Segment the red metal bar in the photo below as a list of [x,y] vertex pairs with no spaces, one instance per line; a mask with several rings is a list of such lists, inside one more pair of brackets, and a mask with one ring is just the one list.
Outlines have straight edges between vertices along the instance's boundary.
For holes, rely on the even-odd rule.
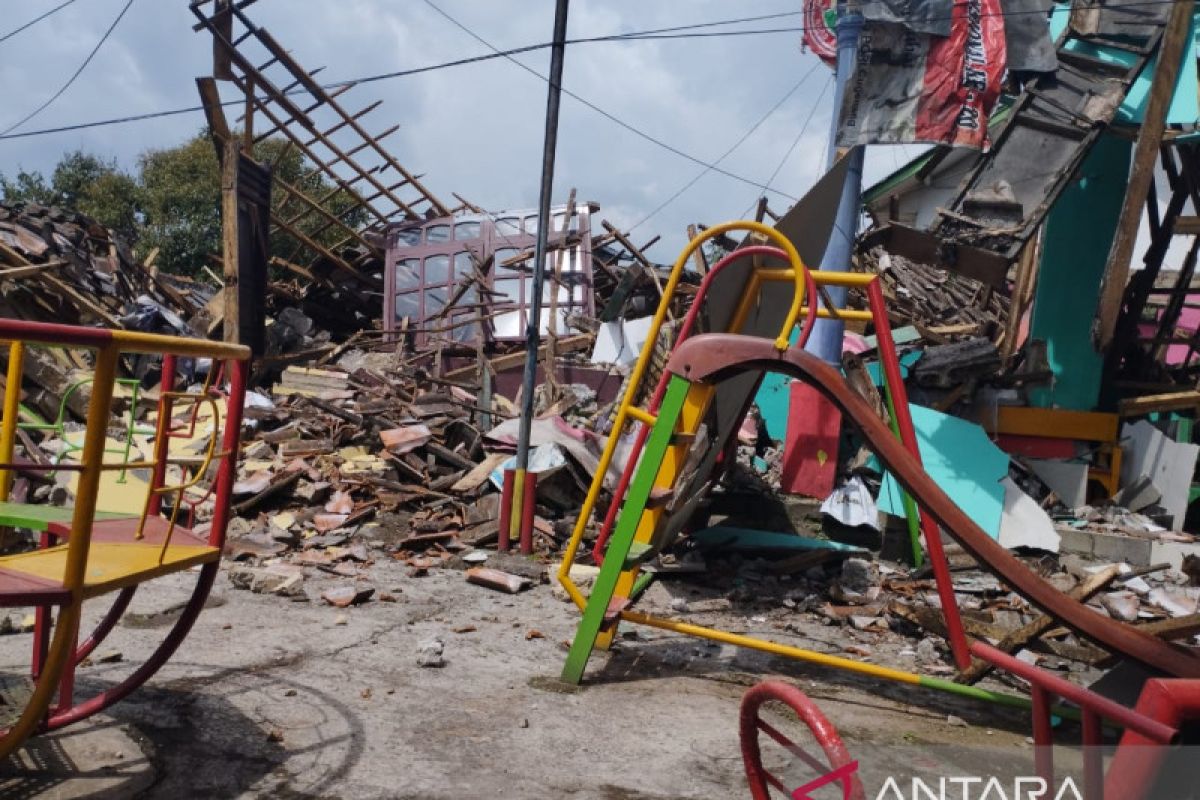
[[[750,688],[743,697],[739,717],[739,735],[747,777],[753,800],[770,800],[768,783],[788,795],[790,791],[764,769],[757,731],[771,727],[761,722],[759,712],[762,705],[770,701],[777,701],[788,705],[808,727],[828,759],[830,771],[845,769],[849,774],[838,779],[848,800],[863,800],[864,792],[861,782],[853,768],[854,762],[835,728],[812,701],[798,688],[780,681],[767,681]],[[780,734],[770,734],[791,750],[796,746]]]
[[[691,334],[708,289],[717,274],[735,262],[747,256],[765,256],[787,259],[787,254],[780,248],[764,245],[749,245],[727,254],[711,267],[703,279],[676,336],[674,347],[686,340]],[[604,550],[612,530],[639,457],[649,434],[649,426],[639,422],[637,434],[593,547],[592,557],[595,564],[602,565]],[[810,270],[805,269],[805,275],[808,309],[796,346],[802,349],[810,336],[818,311],[818,301],[815,282]],[[647,410],[653,414],[657,413],[669,382],[669,375],[664,371],[659,380]],[[613,431],[609,435],[619,435],[620,431]]]
[[[1129,708],[1019,659],[981,641],[974,641],[971,645],[971,652],[978,656],[1048,692],[1092,711],[1124,728],[1128,731],[1135,731],[1154,743],[1161,744],[1170,743],[1177,733],[1174,726],[1157,721],[1154,717]],[[1200,681],[1192,680],[1179,683],[1200,685]]]
[[519,552],[524,555],[531,555],[533,551],[533,534],[535,515],[536,491],[538,473],[527,471],[523,487],[522,514],[521,524],[519,535]]
[[71,345],[89,348],[101,348],[113,340],[113,331],[102,328],[88,328],[69,325],[8,319],[0,319],[0,339],[10,340],[19,339],[29,343],[49,345]]
[[[1170,741],[1127,727],[1111,762],[1105,778],[1105,797],[1111,800],[1138,800],[1148,797],[1168,750],[1160,745]],[[1174,731],[1184,723],[1200,719],[1200,680],[1156,679],[1149,679],[1143,687],[1134,711]]]
[[[35,609],[35,621],[30,674],[35,681],[39,676],[48,654],[52,621],[50,606],[39,603]],[[39,549],[45,549],[57,543],[58,537],[46,532],[41,532],[39,539]]]
[[1053,785],[1053,743],[1050,710],[1053,698],[1043,686],[1035,682],[1032,686],[1032,702],[1033,734],[1035,754],[1035,772],[1049,785]]
[[510,549],[511,539],[510,540],[512,506],[514,489],[515,475],[514,470],[507,469],[503,470],[503,480],[497,548],[498,552],[506,552]]
[[1082,736],[1084,767],[1084,790],[1085,800],[1103,800],[1103,763],[1101,717],[1093,709],[1085,707],[1082,712]]
[[230,389],[227,397],[225,425],[220,450],[227,454],[219,464],[215,486],[215,508],[211,523],[209,538],[210,546],[223,548],[230,515],[232,490],[237,477],[237,467],[240,454],[241,429],[244,412],[246,387],[249,369],[249,360],[230,362]]
[[113,629],[128,607],[135,593],[137,586],[123,588],[105,616],[85,641],[78,646],[73,660],[77,665],[84,659],[88,657]]
[[[921,459],[905,388],[886,311],[879,278],[875,278],[867,286],[868,304],[872,311],[880,360],[892,398],[897,424],[902,442],[920,465]],[[963,671],[971,665],[971,658],[953,587],[951,575],[942,545],[939,527],[923,506],[920,510],[921,524],[947,629],[949,643],[957,667]]]

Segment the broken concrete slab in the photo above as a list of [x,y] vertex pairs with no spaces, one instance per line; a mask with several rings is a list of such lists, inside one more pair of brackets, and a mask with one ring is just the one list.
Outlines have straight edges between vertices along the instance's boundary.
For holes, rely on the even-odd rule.
[[1122,427],[1121,441],[1124,452],[1121,469],[1122,486],[1129,486],[1146,476],[1161,495],[1160,503],[1171,516],[1172,528],[1178,530],[1182,524],[1187,507],[1189,492],[1200,446],[1174,442],[1148,421],[1140,420],[1132,424],[1127,423]]
[[1089,464],[1081,461],[1049,459],[1027,459],[1027,462],[1033,471],[1058,497],[1067,508],[1079,508],[1087,503],[1087,488]]
[[1037,502],[1009,478],[1005,477],[1001,482],[1004,488],[1004,504],[998,538],[998,543],[1007,548],[1027,547],[1050,552],[1059,552],[1061,538],[1052,520]]

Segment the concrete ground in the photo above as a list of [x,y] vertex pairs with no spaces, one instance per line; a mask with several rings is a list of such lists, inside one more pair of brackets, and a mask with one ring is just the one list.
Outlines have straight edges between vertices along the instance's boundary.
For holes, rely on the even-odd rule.
[[[543,584],[515,597],[465,583],[461,570],[437,569],[412,578],[403,564],[382,559],[369,573],[378,593],[396,598],[345,609],[236,590],[222,574],[208,608],[171,663],[131,698],[91,721],[34,741],[0,772],[0,797],[290,798],[305,799],[548,797],[606,800],[748,797],[737,736],[738,704],[745,689],[764,677],[780,677],[804,688],[838,727],[865,775],[875,780],[921,762],[960,776],[1005,763],[1029,775],[1033,764],[1026,717],[920,689],[873,681],[758,653],[640,628],[594,659],[583,689],[565,689],[556,682],[578,614]],[[169,623],[191,576],[180,574],[140,589],[127,624],[120,625],[96,656],[122,659],[88,666],[79,672],[79,693],[95,692],[136,666]],[[829,652],[845,652],[847,628],[788,626],[780,618],[727,614],[724,625]],[[24,670],[31,636],[0,636],[0,674]],[[768,762],[799,784],[816,776],[780,749],[765,747]],[[419,644],[435,637],[444,643],[444,667],[418,667]],[[907,669],[904,654],[882,662]],[[786,730],[803,743],[806,737],[792,724]],[[858,648],[869,647],[868,635],[860,634]],[[314,599],[324,583],[307,586]]]

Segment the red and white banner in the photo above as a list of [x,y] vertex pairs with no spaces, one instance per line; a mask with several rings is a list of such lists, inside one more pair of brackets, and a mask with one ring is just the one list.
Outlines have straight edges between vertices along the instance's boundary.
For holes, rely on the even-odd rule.
[[1003,19],[1000,0],[954,0],[950,36],[942,37],[916,33],[897,23],[867,22],[860,36],[857,65],[845,92],[839,120],[838,146],[846,147],[860,144],[927,143],[983,148],[987,142],[987,121],[1000,93],[1006,59]]

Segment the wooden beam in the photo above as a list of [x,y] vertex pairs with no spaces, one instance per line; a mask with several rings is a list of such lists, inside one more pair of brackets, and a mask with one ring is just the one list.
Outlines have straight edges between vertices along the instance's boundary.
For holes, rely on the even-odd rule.
[[1119,402],[1119,416],[1124,417],[1134,417],[1156,412],[1191,409],[1200,411],[1200,391],[1193,390],[1143,396],[1124,399]]
[[239,336],[239,240],[238,217],[238,170],[241,153],[241,143],[231,136],[224,143],[221,171],[221,204],[223,272],[224,286],[221,294],[223,298],[223,341],[237,343]]
[[1158,59],[1142,124],[1138,135],[1126,193],[1116,233],[1105,270],[1093,333],[1094,342],[1098,350],[1106,350],[1112,342],[1128,278],[1144,201],[1148,194],[1165,128],[1166,115],[1173,95],[1194,8],[1194,0],[1178,0],[1172,8],[1158,51]]
[[[558,340],[557,347],[560,353],[571,352],[586,349],[594,343],[594,335],[584,334]],[[526,356],[524,352],[516,352],[490,359],[490,367],[495,373],[520,366],[524,364]],[[477,366],[473,364],[449,371],[443,377],[450,380],[461,378],[471,378],[476,372]],[[544,355],[545,345],[539,348],[539,356]]]

